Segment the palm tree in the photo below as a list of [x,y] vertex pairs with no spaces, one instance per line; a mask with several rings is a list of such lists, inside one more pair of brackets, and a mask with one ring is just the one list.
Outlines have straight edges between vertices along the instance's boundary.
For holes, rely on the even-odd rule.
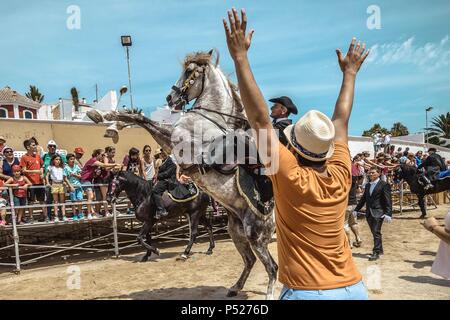
[[44,95],[42,95],[39,91],[39,90],[36,86],[30,85],[30,91],[26,93],[26,97],[27,97],[32,100],[41,104],[44,99]]
[[433,127],[428,128],[429,134],[429,141],[430,143],[434,142],[439,145],[446,147],[450,147],[450,143],[448,143],[450,136],[450,112],[445,113],[447,114],[442,114],[436,117],[434,117],[431,123]]
[[75,112],[78,112],[79,110],[79,103],[78,92],[76,88],[74,87],[72,87],[71,90],[71,94],[73,103],[75,110]]
[[379,131],[384,134],[388,133],[388,130],[380,125],[380,124],[377,123],[373,125],[373,127],[368,130],[365,130],[362,135],[363,136],[370,137],[378,131]]
[[395,122],[397,123],[394,123],[390,131],[392,136],[394,137],[403,136],[409,135],[409,131],[407,127],[405,126],[400,122]]

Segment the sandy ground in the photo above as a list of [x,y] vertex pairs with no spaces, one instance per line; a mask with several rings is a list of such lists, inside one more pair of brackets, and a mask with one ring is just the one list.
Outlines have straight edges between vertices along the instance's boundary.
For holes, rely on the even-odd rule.
[[[227,288],[234,284],[242,269],[243,264],[231,240],[224,239],[218,240],[213,256],[206,256],[207,242],[194,245],[192,257],[187,262],[176,261],[178,254],[183,251],[184,246],[165,247],[161,249],[162,255],[146,263],[140,263],[141,252],[125,255],[118,258],[87,257],[79,261],[72,261],[50,266],[34,266],[25,270],[18,276],[7,272],[4,268],[0,269],[0,299],[186,299],[226,299]],[[371,252],[372,240],[367,224],[364,220],[359,220],[364,242],[361,248],[354,249],[353,256],[369,288],[370,299],[450,299],[450,280],[446,280],[432,274],[430,270],[439,242],[437,238],[419,225],[418,212],[410,212],[396,217],[391,225],[383,225],[384,255],[378,262],[368,262],[367,255]],[[250,275],[244,290],[235,298],[239,299],[264,299],[267,277],[262,264],[258,261]],[[437,209],[428,211],[430,215],[436,216],[440,222],[450,207],[442,206]],[[71,274],[77,267],[80,273],[80,288],[76,290],[76,281],[72,282]],[[271,243],[270,248],[276,259],[276,243]],[[275,292],[277,298],[282,285],[277,283]]]

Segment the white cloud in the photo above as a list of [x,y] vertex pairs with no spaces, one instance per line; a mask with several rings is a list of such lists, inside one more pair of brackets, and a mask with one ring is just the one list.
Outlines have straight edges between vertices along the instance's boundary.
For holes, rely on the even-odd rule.
[[384,65],[403,64],[412,64],[426,71],[434,71],[439,68],[449,66],[450,64],[450,38],[447,34],[442,40],[436,43],[427,43],[422,46],[415,45],[415,38],[411,37],[402,43],[397,43],[377,44],[373,46],[367,62]]

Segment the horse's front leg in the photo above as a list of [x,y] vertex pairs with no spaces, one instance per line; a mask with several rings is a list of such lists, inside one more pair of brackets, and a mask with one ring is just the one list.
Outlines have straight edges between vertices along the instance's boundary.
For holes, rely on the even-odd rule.
[[147,251],[143,258],[142,257],[141,262],[147,262],[152,253],[159,255],[160,253],[159,249],[158,249],[150,244],[151,234],[150,236],[151,223],[147,222],[144,222],[144,225],[143,225],[137,238],[138,243],[142,245]]
[[198,213],[195,213],[191,216],[187,215],[188,221],[189,221],[190,239],[188,244],[183,254],[181,254],[179,259],[178,260],[186,261],[188,258],[194,243],[198,234],[198,226],[199,222]]

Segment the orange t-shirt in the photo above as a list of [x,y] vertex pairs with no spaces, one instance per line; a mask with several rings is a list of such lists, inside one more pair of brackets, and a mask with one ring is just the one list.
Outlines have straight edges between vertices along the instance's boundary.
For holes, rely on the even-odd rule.
[[[26,154],[21,157],[20,164],[21,165],[22,169],[31,170],[39,170],[43,167],[43,162],[40,156],[37,154],[33,156],[28,156],[30,155]],[[24,175],[28,178],[33,185],[38,185],[43,183],[40,174],[36,173],[25,173]]]
[[309,167],[299,165],[295,156],[283,145],[279,144],[279,171],[270,177],[273,183],[276,208],[277,245],[279,262],[279,281],[290,288],[302,290],[319,290],[334,289],[353,285],[359,282],[362,278],[354,263],[344,229],[344,220],[348,199],[348,195],[351,185],[351,166],[349,150],[347,144],[336,142],[333,156],[328,160],[327,167],[328,177],[321,176],[318,172]]

